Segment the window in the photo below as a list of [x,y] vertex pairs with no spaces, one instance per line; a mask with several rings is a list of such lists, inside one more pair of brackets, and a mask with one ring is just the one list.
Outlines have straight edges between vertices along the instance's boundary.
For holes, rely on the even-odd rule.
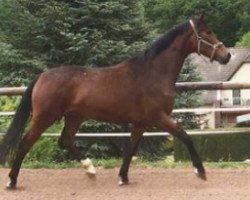
[[233,105],[241,105],[241,90],[239,89],[235,89],[232,91],[233,101]]

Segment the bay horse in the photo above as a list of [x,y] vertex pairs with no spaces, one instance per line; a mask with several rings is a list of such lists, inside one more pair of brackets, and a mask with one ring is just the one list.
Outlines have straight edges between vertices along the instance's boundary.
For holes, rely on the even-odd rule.
[[[42,133],[58,119],[64,118],[65,124],[59,140],[59,146],[66,149],[87,168],[87,172],[95,175],[95,169],[90,160],[80,153],[74,145],[75,135],[81,123],[87,119],[94,119],[107,122],[124,123],[132,123],[132,127],[130,143],[123,157],[123,161],[119,173],[121,186],[129,183],[128,172],[131,159],[135,152],[146,128],[154,126],[170,133],[184,143],[188,150],[197,175],[205,180],[206,174],[201,160],[193,144],[192,140],[182,128],[172,121],[170,115],[173,108],[176,91],[175,84],[185,59],[189,54],[195,52],[203,55],[222,64],[228,63],[230,59],[230,54],[228,50],[207,25],[202,15],[173,28],[158,39],[146,50],[142,53],[113,66],[101,68],[84,68],[73,66],[63,66],[49,70],[40,74],[28,87],[22,98],[13,120],[0,145],[0,162],[5,163],[10,157],[14,159],[9,175],[10,181],[7,187],[12,189],[16,187],[17,179],[23,159],[34,143],[38,140]],[[23,136],[24,128],[31,114],[31,124],[26,134]]]

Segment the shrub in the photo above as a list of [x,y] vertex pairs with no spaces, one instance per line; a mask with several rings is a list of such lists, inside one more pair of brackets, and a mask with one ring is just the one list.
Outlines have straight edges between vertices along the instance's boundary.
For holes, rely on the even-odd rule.
[[[215,162],[220,161],[243,161],[250,158],[250,151],[249,146],[250,136],[250,132],[246,133],[218,134],[208,134],[192,135],[193,140],[196,148],[201,157],[205,161],[211,161]],[[174,140],[174,153],[175,161],[185,161],[190,160],[189,154],[185,146],[178,140]]]

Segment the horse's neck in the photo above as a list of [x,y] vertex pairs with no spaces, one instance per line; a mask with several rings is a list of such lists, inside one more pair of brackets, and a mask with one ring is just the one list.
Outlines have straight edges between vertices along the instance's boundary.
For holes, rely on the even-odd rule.
[[158,74],[158,79],[164,79],[167,83],[171,84],[175,84],[175,83],[183,65],[186,58],[192,51],[190,50],[189,39],[189,35],[184,35],[175,39],[172,44],[159,55],[155,57],[152,61],[152,69],[151,67],[152,73]]
[[157,78],[162,79],[160,78],[168,80],[167,81],[175,83],[185,60],[186,56],[183,55],[178,52],[166,52],[166,55],[163,55],[164,58],[159,59],[155,60],[154,65],[155,71],[154,73],[158,74],[159,77]]
[[[187,33],[180,36],[173,41],[172,44],[159,54],[151,57],[149,56],[146,60],[140,61],[132,61],[132,64],[130,68],[132,71],[133,77],[137,77],[140,82],[143,82],[143,85],[149,88],[154,87],[152,88],[159,87],[159,88],[166,87],[171,89],[175,89],[175,83],[182,67],[186,57],[194,50],[190,50],[190,46],[189,39],[190,35],[191,34]],[[123,62],[123,66],[127,66],[125,61],[125,65]],[[131,63],[131,60],[128,61]]]

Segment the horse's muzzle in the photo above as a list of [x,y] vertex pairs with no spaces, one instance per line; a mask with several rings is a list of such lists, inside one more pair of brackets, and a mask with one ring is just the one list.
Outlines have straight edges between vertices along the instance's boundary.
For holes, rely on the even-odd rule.
[[231,55],[229,52],[225,57],[220,57],[218,60],[219,63],[224,65],[228,63],[230,61]]

